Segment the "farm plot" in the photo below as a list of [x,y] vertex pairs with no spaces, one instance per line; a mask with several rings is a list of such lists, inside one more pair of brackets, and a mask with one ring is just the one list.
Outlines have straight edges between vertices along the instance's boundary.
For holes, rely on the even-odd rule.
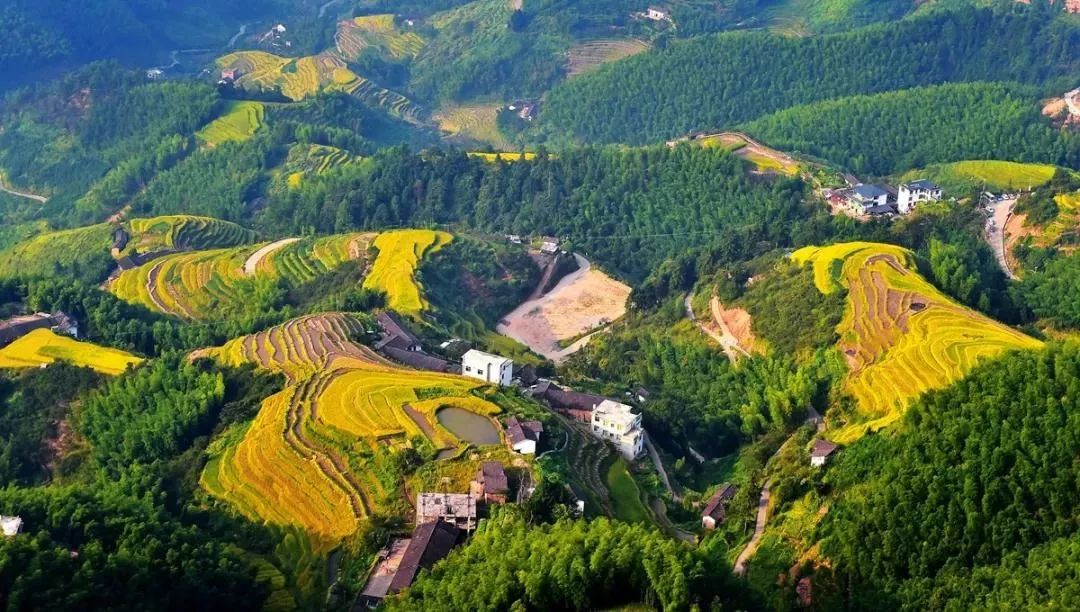
[[798,162],[790,156],[778,150],[767,147],[741,133],[728,132],[699,137],[691,142],[707,148],[716,148],[731,151],[737,156],[751,163],[756,172],[763,174],[780,174],[788,176],[796,176],[800,170]]
[[987,189],[994,191],[1013,191],[1041,186],[1051,179],[1057,168],[1052,165],[993,160],[968,160],[957,162],[932,165],[920,170],[913,170],[904,174],[901,180],[908,181],[923,178],[930,179],[952,194],[958,196],[963,195],[974,188]]
[[441,131],[454,138],[474,141],[491,145],[497,149],[503,150],[511,148],[510,144],[498,129],[497,118],[501,105],[497,104],[476,104],[472,105],[450,106],[441,109],[433,115]]
[[56,268],[67,268],[92,253],[108,253],[111,243],[112,228],[109,224],[104,223],[85,227],[42,234],[18,243],[0,253],[0,277],[32,276],[53,274]]
[[[438,427],[433,413],[445,404],[484,414],[497,414],[501,408],[471,393],[480,383],[458,376],[404,370],[387,364],[366,348],[348,339],[363,326],[350,315],[332,313],[301,318],[259,334],[237,339],[220,348],[203,350],[193,356],[211,357],[233,364],[249,361],[287,374],[289,383],[285,390],[266,399],[249,428],[226,433],[209,448],[210,459],[200,478],[201,485],[213,495],[229,503],[252,519],[302,528],[317,542],[333,542],[356,533],[360,521],[377,510],[387,491],[370,463],[373,450],[383,445],[406,445],[410,437],[425,434],[404,408],[409,403],[432,430]],[[438,435],[453,443],[459,442],[442,429]]]
[[426,255],[434,252],[451,241],[453,236],[445,232],[428,230],[399,230],[380,234],[374,241],[374,245],[378,250],[378,254],[370,272],[364,282],[364,287],[384,291],[387,295],[388,307],[400,313],[414,315],[427,308],[427,304],[422,295],[422,290],[415,277],[415,272],[420,260]]
[[66,336],[59,335],[47,329],[36,329],[0,350],[0,368],[17,368],[38,367],[59,360],[63,360],[78,366],[88,367],[103,374],[117,375],[125,371],[126,367],[142,362],[140,358],[121,350],[100,346],[87,342],[81,342]]
[[905,249],[892,245],[869,243],[847,243],[823,247],[807,247],[793,253],[794,261],[813,264],[816,286],[825,294],[843,287],[849,292],[845,314],[837,329],[840,336],[839,346],[851,370],[846,385],[862,414],[874,420],[869,423],[850,426],[834,436],[841,441],[851,441],[870,429],[883,427],[898,418],[910,402],[927,391],[944,387],[963,376],[982,359],[992,358],[1012,349],[1039,349],[1042,343],[952,301],[917,273],[913,255]]
[[187,319],[198,320],[219,315],[222,310],[242,306],[252,282],[262,279],[282,279],[292,285],[309,281],[350,260],[360,259],[365,256],[371,236],[367,234],[346,234],[326,237],[303,239],[272,252],[257,262],[254,276],[245,275],[244,266],[252,254],[266,245],[259,245],[171,254],[147,264],[121,273],[109,287],[110,291],[125,301],[141,304],[153,310]]
[[290,149],[282,173],[286,178],[286,182],[290,188],[299,187],[305,175],[321,175],[334,169],[357,161],[363,158],[353,155],[347,151],[336,147],[312,144],[295,144]]
[[340,22],[335,35],[335,41],[338,52],[347,59],[355,61],[365,49],[374,48],[382,55],[397,60],[408,59],[416,56],[424,46],[425,40],[417,33],[398,29],[394,23],[394,17],[391,13],[358,17]]
[[604,64],[626,58],[648,50],[650,45],[642,41],[634,39],[600,39],[583,43],[573,47],[567,52],[567,77],[573,77],[593,70]]
[[142,219],[133,219],[126,223],[126,227],[131,237],[122,254],[129,254],[136,251],[142,253],[168,249],[178,249],[187,250],[221,248],[236,246],[252,243],[257,240],[257,233],[233,223],[213,218],[188,215],[173,215]]
[[249,139],[263,123],[265,114],[265,109],[262,103],[250,101],[234,101],[228,101],[222,114],[196,133],[197,138],[202,142],[210,146],[215,146],[223,142],[232,141],[243,141]]

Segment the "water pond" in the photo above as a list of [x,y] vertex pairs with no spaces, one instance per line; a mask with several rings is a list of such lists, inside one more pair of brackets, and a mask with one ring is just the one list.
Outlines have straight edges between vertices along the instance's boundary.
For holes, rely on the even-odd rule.
[[499,431],[491,419],[463,409],[451,406],[439,410],[436,415],[438,422],[456,437],[469,443],[477,446],[497,444],[501,441]]

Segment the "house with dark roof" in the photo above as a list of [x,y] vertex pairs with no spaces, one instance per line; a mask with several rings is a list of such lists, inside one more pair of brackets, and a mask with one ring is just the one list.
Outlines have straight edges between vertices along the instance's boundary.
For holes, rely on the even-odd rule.
[[608,398],[595,394],[580,392],[563,388],[553,382],[541,379],[537,384],[529,388],[528,394],[534,398],[543,401],[554,410],[584,423],[591,423],[593,412],[597,406]]
[[0,322],[0,347],[7,345],[37,329],[49,329],[57,333],[78,338],[78,326],[76,320],[61,311],[51,314],[41,312],[27,315],[16,316]]
[[468,493],[434,493],[428,492],[418,494],[416,509],[416,521],[418,525],[440,519],[454,524],[460,529],[471,531],[475,528],[477,517],[476,498]]
[[501,504],[506,503],[509,490],[508,480],[502,464],[496,461],[483,461],[477,473],[475,478],[470,484],[470,492],[476,499],[481,500],[488,504]]
[[920,202],[936,201],[941,199],[942,195],[942,189],[932,182],[926,179],[921,179],[905,183],[899,185],[897,200],[897,209],[900,214],[909,214]]
[[544,430],[542,422],[534,420],[521,421],[515,416],[510,416],[506,423],[506,435],[508,443],[511,449],[521,454],[535,454],[537,445],[541,434]]
[[436,520],[420,525],[414,530],[411,540],[389,585],[389,593],[397,593],[409,587],[422,569],[430,569],[449,554],[456,544],[460,533],[456,525],[440,520]]
[[455,366],[447,361],[437,357],[418,351],[412,351],[401,349],[390,345],[381,348],[383,354],[391,359],[414,369],[431,371],[443,373],[448,373],[454,370]]
[[716,525],[721,524],[726,520],[726,506],[734,496],[737,490],[736,485],[729,483],[724,483],[717,490],[709,500],[703,510],[701,517],[703,528],[709,530],[715,529]]
[[877,185],[865,184],[860,183],[848,190],[845,195],[849,208],[856,214],[860,215],[881,214],[872,212],[874,210],[885,210],[881,207],[888,207],[888,192]]
[[827,460],[838,448],[836,444],[826,440],[819,439],[814,442],[811,451],[811,466],[818,467],[824,466]]
[[391,347],[407,351],[418,351],[422,350],[422,344],[418,337],[408,329],[395,313],[388,311],[383,311],[377,315],[376,320],[382,330],[381,339],[375,344],[374,348],[379,351],[386,347]]

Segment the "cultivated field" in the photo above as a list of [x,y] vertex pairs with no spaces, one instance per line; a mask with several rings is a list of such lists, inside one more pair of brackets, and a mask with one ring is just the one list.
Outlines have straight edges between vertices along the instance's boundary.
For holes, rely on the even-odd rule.
[[339,23],[335,37],[336,48],[342,56],[350,60],[358,58],[364,49],[373,48],[378,50],[380,54],[396,60],[408,59],[416,56],[425,44],[424,38],[412,31],[402,31],[395,27],[393,14],[384,14],[357,17],[351,20],[346,20]]
[[265,109],[262,103],[249,101],[238,101],[232,100],[227,102],[223,113],[217,118],[196,133],[198,139],[211,147],[226,141],[243,141],[249,139],[264,122]]
[[903,175],[902,180],[907,181],[922,178],[930,179],[955,195],[961,195],[974,188],[984,188],[991,191],[1015,191],[1039,186],[1049,181],[1057,168],[1051,165],[992,160],[969,160],[960,162],[932,165],[923,169],[909,171]]
[[512,162],[524,160],[528,161],[536,158],[536,153],[530,152],[523,153],[517,152],[504,152],[496,153],[474,152],[469,152],[467,155],[474,158],[479,158],[492,163],[500,160],[506,162]]
[[57,267],[68,267],[75,261],[86,257],[87,253],[108,253],[111,243],[112,228],[109,224],[104,223],[85,227],[42,234],[28,239],[0,252],[0,277],[8,277],[52,274]]
[[634,39],[601,39],[583,43],[573,47],[567,52],[567,77],[573,77],[591,71],[604,64],[626,58],[645,51],[649,48],[648,44],[642,41]]
[[290,149],[281,174],[286,177],[286,182],[289,188],[295,188],[301,185],[306,175],[321,175],[334,169],[357,161],[363,158],[353,155],[347,151],[336,147],[313,144],[295,144]]
[[[347,314],[332,313],[305,317],[252,336],[237,339],[220,348],[201,351],[196,356],[210,356],[231,364],[250,362],[287,374],[288,387],[267,399],[249,428],[227,432],[208,449],[211,457],[199,481],[205,489],[253,519],[303,528],[322,549],[355,533],[362,519],[383,509],[378,505],[388,492],[380,478],[375,449],[406,445],[412,436],[424,436],[424,429],[436,430],[435,446],[460,442],[438,424],[434,412],[447,404],[482,414],[497,414],[501,408],[471,393],[480,383],[463,377],[402,369],[391,365],[349,338],[364,331],[361,323]],[[403,409],[408,403],[428,424],[422,429]]]
[[[1055,201],[1058,207],[1058,214],[1039,234],[1035,243],[1041,246],[1058,246],[1065,242],[1069,245],[1061,248],[1066,251],[1072,251],[1076,249],[1078,233],[1080,229],[1080,193],[1065,193],[1055,196]],[[1068,235],[1072,235],[1072,240],[1062,240]]]
[[254,282],[260,279],[283,279],[293,286],[312,280],[346,262],[365,257],[372,234],[344,234],[319,238],[308,238],[283,246],[260,259],[254,267],[254,275],[245,274],[244,264],[264,245],[257,245],[180,253],[159,258],[137,268],[125,271],[110,284],[109,290],[123,300],[144,305],[153,310],[193,320],[199,320],[218,315],[222,309],[242,307]]
[[756,172],[764,174],[780,174],[788,176],[796,176],[800,170],[798,162],[788,155],[778,150],[767,147],[739,133],[728,132],[704,136],[691,141],[706,148],[717,148],[732,151],[737,156],[750,162],[754,167]]
[[[591,267],[589,262],[579,257],[579,269],[563,278],[550,292],[536,299],[527,301],[503,318],[498,325],[498,332],[524,344],[534,351],[558,363],[585,345],[588,333],[618,319],[625,314],[630,288],[624,284]],[[561,342],[578,339],[565,349]]]
[[440,129],[449,136],[489,144],[497,149],[508,149],[512,147],[502,135],[497,126],[497,115],[502,105],[496,104],[476,104],[472,105],[450,106],[442,108],[437,112],[433,116]]
[[834,437],[847,443],[871,429],[877,429],[897,419],[911,401],[926,391],[941,388],[962,377],[982,359],[995,357],[1010,349],[1040,349],[1041,342],[955,303],[918,274],[911,251],[892,245],[869,243],[845,243],[826,247],[806,247],[795,252],[792,259],[801,263],[813,263],[817,288],[826,294],[844,287],[848,292],[846,312],[837,330],[841,337],[839,345],[851,370],[845,389],[856,398],[859,411],[872,422],[847,427]]
[[122,373],[128,366],[140,363],[141,359],[127,352],[86,342],[81,342],[67,336],[59,335],[47,329],[36,329],[0,350],[0,368],[16,368],[37,367],[59,360],[63,360],[78,366],[89,367],[103,374],[114,375]]
[[213,218],[189,215],[172,215],[131,220],[124,225],[130,236],[129,243],[121,254],[129,254],[135,251],[144,253],[167,249],[193,250],[229,247],[252,243],[257,240],[257,233],[233,223]]
[[378,249],[378,255],[362,286],[383,291],[387,294],[389,308],[403,314],[415,315],[426,309],[427,304],[422,295],[422,290],[415,277],[415,271],[421,259],[426,255],[434,252],[451,241],[453,236],[445,232],[428,230],[399,230],[380,234],[372,245]]

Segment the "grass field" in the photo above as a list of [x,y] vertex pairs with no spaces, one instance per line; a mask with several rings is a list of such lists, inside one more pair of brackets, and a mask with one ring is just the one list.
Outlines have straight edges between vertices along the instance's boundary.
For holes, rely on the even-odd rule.
[[265,114],[265,109],[262,103],[250,101],[241,101],[231,100],[226,102],[225,108],[221,115],[196,133],[197,138],[209,146],[214,146],[223,142],[232,141],[243,141],[249,139],[263,123]]
[[[229,503],[249,518],[302,528],[323,551],[335,542],[355,533],[364,517],[383,510],[379,502],[391,492],[380,478],[376,449],[406,446],[412,437],[425,435],[402,407],[410,403],[447,442],[460,442],[438,425],[433,413],[445,404],[484,414],[497,414],[501,408],[471,393],[480,383],[463,377],[402,369],[389,364],[349,338],[362,330],[362,324],[349,315],[332,313],[305,317],[252,336],[237,339],[220,348],[200,351],[196,355],[215,358],[231,364],[249,362],[288,374],[288,387],[267,399],[249,428],[236,427],[214,441],[208,451],[210,458],[200,478],[201,485],[213,495]],[[457,467],[465,473],[476,468],[472,462]]]
[[1050,180],[1056,169],[1054,165],[1036,164],[991,160],[971,160],[951,163],[932,165],[923,169],[909,171],[902,176],[903,182],[923,178],[930,179],[954,196],[961,196],[975,188],[984,188],[991,191],[1012,191],[1040,186]]
[[127,352],[86,342],[81,342],[67,336],[59,335],[47,329],[36,329],[0,350],[0,368],[14,368],[37,367],[59,360],[66,361],[78,366],[89,367],[103,374],[114,375],[122,373],[128,366],[140,363],[141,359]]
[[365,258],[371,234],[343,234],[332,236],[299,240],[273,251],[256,263],[253,277],[244,273],[245,262],[266,244],[179,253],[159,258],[137,268],[125,271],[108,287],[110,291],[125,301],[141,304],[153,310],[193,320],[199,320],[221,315],[222,309],[242,308],[259,281],[283,279],[293,286],[312,280],[347,261]]
[[601,39],[583,43],[572,47],[567,53],[567,77],[573,77],[591,71],[604,64],[626,58],[648,50],[649,45],[642,41],[634,39]]
[[447,106],[435,113],[433,117],[442,131],[450,136],[488,144],[497,149],[510,149],[511,145],[500,132],[497,125],[497,115],[502,105],[497,104],[474,104],[472,105]]
[[85,259],[89,253],[108,253],[111,245],[112,228],[109,224],[103,223],[81,228],[45,233],[20,242],[0,253],[0,277],[33,276],[43,276],[51,274],[58,268],[67,268],[76,262]]
[[641,493],[636,483],[628,470],[625,460],[619,457],[612,462],[606,474],[606,484],[614,509],[615,517],[625,522],[634,523],[650,524],[649,513],[641,501]]
[[389,308],[403,314],[416,315],[428,307],[422,295],[422,290],[415,277],[415,271],[422,257],[437,250],[452,240],[452,236],[445,232],[426,230],[399,230],[380,234],[374,241],[374,245],[379,251],[371,270],[364,282],[364,287],[382,290],[387,294]]
[[847,427],[833,437],[839,441],[850,442],[870,429],[883,427],[899,417],[911,401],[926,391],[941,388],[962,377],[982,359],[992,358],[1012,349],[1039,349],[1043,343],[954,302],[917,273],[913,253],[893,245],[855,242],[822,247],[806,247],[795,252],[792,257],[796,262],[813,264],[817,288],[825,294],[845,287],[848,292],[845,314],[837,329],[840,336],[839,347],[851,369],[845,388],[856,400],[859,412],[872,421]]
[[356,59],[365,49],[374,48],[382,55],[397,60],[409,59],[416,56],[424,46],[425,40],[418,33],[396,29],[392,13],[357,17],[351,20],[339,22],[335,38],[337,49],[342,56],[350,60]]

